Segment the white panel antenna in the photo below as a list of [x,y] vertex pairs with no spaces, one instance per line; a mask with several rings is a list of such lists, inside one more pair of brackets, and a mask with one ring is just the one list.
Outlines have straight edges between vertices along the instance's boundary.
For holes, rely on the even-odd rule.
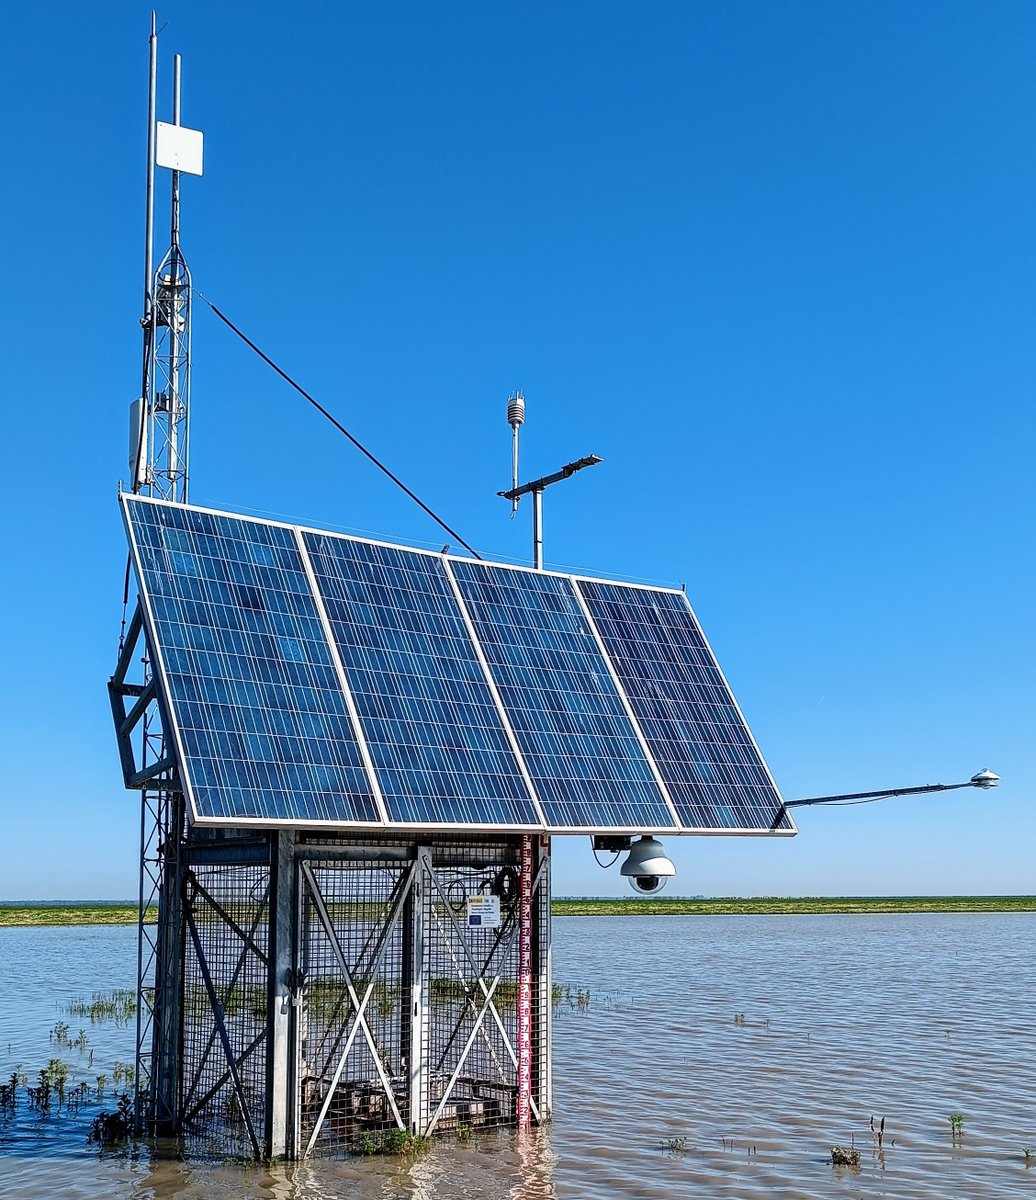
[[203,133],[180,125],[158,121],[156,125],[156,165],[171,170],[198,176],[203,174]]

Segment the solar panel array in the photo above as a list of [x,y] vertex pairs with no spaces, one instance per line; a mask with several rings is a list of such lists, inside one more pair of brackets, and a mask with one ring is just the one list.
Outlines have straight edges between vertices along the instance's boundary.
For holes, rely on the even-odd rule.
[[[686,599],[680,592],[485,563],[133,496],[122,498],[153,659],[192,816],[198,823],[588,832],[770,832],[782,800]],[[794,831],[786,814],[776,829]]]

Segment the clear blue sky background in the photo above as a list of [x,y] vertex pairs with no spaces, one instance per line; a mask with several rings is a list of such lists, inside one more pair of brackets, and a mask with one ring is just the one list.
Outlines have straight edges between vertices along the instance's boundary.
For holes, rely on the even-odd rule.
[[[786,797],[963,779],[987,765],[1005,777],[1001,789],[800,813],[797,839],[671,839],[679,894],[1033,892],[1034,880],[1033,396],[1036,383],[1034,252],[1036,7],[1029,3],[473,2],[172,4],[160,13],[160,117],[168,118],[172,52],[184,54],[184,122],[206,132],[206,177],[184,181],[184,243],[196,283],[487,556],[528,557],[529,511],[512,523],[496,491],[509,485],[508,390],[526,389],[523,474],[541,474],[592,451],[607,461],[546,497],[547,563],[685,585]],[[3,657],[1,897],[131,897],[135,887],[139,809],[121,783],[104,684],[115,660],[125,551],[115,487],[126,471],[127,411],[139,379],[148,5],[60,3],[9,9],[1,54],[6,120],[2,316]],[[439,546],[445,536],[199,305],[195,325],[192,500]],[[623,892],[618,875],[594,867],[585,839],[556,840],[556,894]]]

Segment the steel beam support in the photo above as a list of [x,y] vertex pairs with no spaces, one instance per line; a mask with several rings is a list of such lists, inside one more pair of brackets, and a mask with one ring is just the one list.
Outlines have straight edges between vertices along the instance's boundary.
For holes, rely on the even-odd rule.
[[[118,732],[120,740],[128,738],[150,704],[155,700],[157,693],[156,683],[153,676],[150,681],[141,688],[132,707],[126,715]],[[126,694],[125,687],[122,694]]]
[[170,1136],[179,1132],[182,1081],[180,1069],[182,1060],[183,1030],[184,943],[183,896],[184,873],[181,857],[183,820],[183,798],[168,792],[159,799],[159,807],[165,811],[166,819],[158,818],[163,840],[158,849],[161,877],[158,899],[158,927],[156,937],[153,1021],[152,1094],[154,1128],[157,1136]]
[[293,1003],[295,991],[294,987],[296,886],[295,835],[291,830],[279,830],[271,839],[271,893],[269,911],[269,969],[267,1097],[267,1155],[271,1158],[295,1159],[298,1153],[295,1098],[298,1054],[296,1009]]
[[151,785],[158,783],[163,784],[167,788],[175,786],[171,780],[159,781],[158,777],[173,770],[176,765],[176,760],[170,756],[165,756],[144,769],[134,772],[126,781],[126,787],[133,790],[146,789]]
[[429,1116],[429,1078],[428,1045],[429,1001],[425,972],[426,928],[425,897],[430,888],[433,868],[431,847],[418,845],[415,878],[404,917],[407,943],[404,959],[410,1002],[408,1019],[407,1060],[409,1083],[408,1127],[413,1136],[422,1135],[427,1127]]
[[122,688],[126,676],[133,661],[136,644],[143,626],[142,609],[139,598],[125,636],[114,673],[109,683],[117,688]]
[[199,843],[189,843],[184,847],[183,854],[184,861],[187,866],[265,865],[270,863],[270,850],[266,840],[256,841],[241,839],[233,839]]
[[117,744],[125,786],[129,788],[129,781],[137,772],[136,760],[132,743],[129,735],[122,732],[126,722],[125,686],[119,686],[110,681],[108,689],[113,718],[116,730]]
[[150,692],[150,682],[141,685],[125,683],[126,676],[133,662],[143,627],[142,610],[138,601],[123,642],[116,668],[108,684],[108,689],[124,780],[128,788],[129,781],[137,772],[136,758],[130,736],[137,723],[146,713],[147,703],[138,712],[136,704],[133,710],[137,717],[129,724],[125,700],[127,696],[140,697]]

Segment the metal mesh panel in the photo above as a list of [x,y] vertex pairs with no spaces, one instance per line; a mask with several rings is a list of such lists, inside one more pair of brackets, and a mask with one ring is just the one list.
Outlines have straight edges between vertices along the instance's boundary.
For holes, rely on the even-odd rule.
[[[550,1112],[549,850],[545,842],[534,838],[532,854],[519,836],[500,836],[483,841],[455,838],[432,843],[301,838],[283,853],[240,842],[195,846],[185,870],[183,897],[181,1068],[177,1126],[196,1152],[262,1157],[272,1143],[290,1155],[335,1155],[393,1146],[392,1138],[514,1125],[522,1112],[544,1121]],[[522,1021],[522,862],[535,885],[526,936],[531,1021]],[[277,914],[287,927],[271,929],[271,891],[278,893]]]
[[[485,865],[475,867],[436,862],[423,893],[425,908],[425,975],[428,997],[423,1035],[429,1072],[428,1091],[431,1126],[437,1132],[514,1124],[517,1092],[518,904],[519,873],[514,854],[499,845],[468,847],[468,857],[481,858]],[[489,894],[500,898],[500,927],[469,926],[467,919],[467,902],[470,897]]]
[[[424,1134],[515,1124],[518,1093],[518,1051],[520,838],[452,839],[424,846],[402,843],[376,847],[310,840],[300,847],[300,962],[305,983],[300,1011],[300,1153],[332,1155],[378,1145],[398,1129]],[[536,895],[533,911],[532,1066],[535,1119],[539,1119],[547,1093],[549,989],[545,971],[549,941],[549,881]],[[499,901],[500,921],[475,926],[469,922],[468,900],[493,896]]]
[[304,1151],[333,1154],[354,1148],[364,1132],[404,1127],[407,1120],[404,1031],[409,1005],[404,993],[404,910],[414,868],[408,862],[324,862],[302,865],[302,966],[305,982],[301,1022],[301,1141]]
[[265,1141],[267,1056],[269,908],[270,871],[267,865],[199,866],[189,873],[185,901],[186,930],[185,939],[183,1013],[183,1131],[188,1135],[199,1135],[220,1152],[259,1156]]

